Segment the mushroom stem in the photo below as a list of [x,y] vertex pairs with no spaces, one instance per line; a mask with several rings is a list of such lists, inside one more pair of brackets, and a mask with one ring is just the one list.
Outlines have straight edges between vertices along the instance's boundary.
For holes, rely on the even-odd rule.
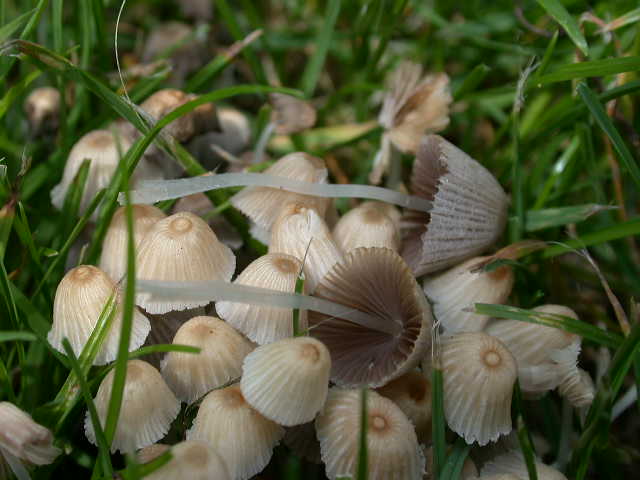
[[[246,186],[255,186],[275,188],[301,194],[323,197],[367,198],[394,204],[405,208],[427,212],[431,210],[432,202],[423,198],[380,187],[356,184],[327,184],[296,181],[288,178],[260,173],[225,173],[217,175],[159,181],[152,180],[140,182],[140,189],[130,191],[132,203],[138,203],[149,204],[164,200],[179,198],[188,195],[223,188]],[[119,199],[120,203],[124,204],[124,196],[121,192]]]
[[244,303],[259,305],[268,305],[272,307],[312,310],[327,315],[344,319],[356,324],[395,336],[394,324],[386,321],[382,318],[323,299],[311,296],[237,284],[233,284],[218,280],[185,282],[145,280],[139,279],[135,282],[137,290],[142,293],[150,294],[153,300],[160,298],[164,301],[170,301],[175,298],[184,301],[218,301],[223,300],[231,302]]

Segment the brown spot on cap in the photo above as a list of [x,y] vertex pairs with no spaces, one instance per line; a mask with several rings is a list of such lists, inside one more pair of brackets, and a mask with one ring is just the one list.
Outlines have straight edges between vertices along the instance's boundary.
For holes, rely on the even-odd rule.
[[174,219],[169,223],[169,228],[171,232],[178,234],[183,234],[189,232],[193,227],[193,223],[190,219],[182,217]]
[[310,343],[306,343],[301,346],[301,351],[300,356],[304,359],[314,363],[318,361],[320,357],[320,353],[316,345]]
[[239,385],[235,385],[225,389],[224,394],[223,400],[226,406],[230,408],[240,408],[246,404],[246,402],[241,392]]
[[382,212],[375,208],[365,208],[362,214],[363,221],[368,224],[376,224],[381,223],[384,219],[386,215]]
[[98,269],[95,267],[87,265],[83,265],[74,269],[72,275],[73,280],[81,282],[88,281],[97,273]]
[[483,354],[482,359],[484,363],[487,367],[493,368],[497,367],[502,363],[502,359],[499,353],[494,350],[489,350]]
[[417,403],[422,402],[429,392],[427,380],[421,377],[419,380],[409,383],[408,388],[408,393],[409,397]]
[[382,415],[375,413],[369,414],[369,429],[373,432],[380,433],[384,432],[390,428],[389,424],[386,418]]
[[273,263],[276,269],[283,273],[292,273],[297,272],[298,267],[296,263],[292,260],[285,258],[276,258]]

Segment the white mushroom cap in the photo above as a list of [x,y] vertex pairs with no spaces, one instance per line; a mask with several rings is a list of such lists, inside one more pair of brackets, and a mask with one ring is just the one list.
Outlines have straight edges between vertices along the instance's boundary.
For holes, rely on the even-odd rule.
[[[118,350],[121,326],[122,312],[122,304],[121,295],[115,283],[102,271],[96,267],[88,265],[81,265],[67,272],[57,287],[54,302],[52,327],[48,334],[48,340],[52,347],[61,352],[65,352],[62,343],[64,337],[68,338],[75,355],[79,356],[95,327],[102,311],[111,295],[115,292],[116,296],[115,303],[116,312],[109,331],[94,361],[94,365],[101,365],[115,360]],[[130,343],[129,350],[133,351],[143,344],[150,331],[150,325],[147,319],[138,309],[134,308]]]
[[411,179],[411,193],[431,201],[434,205],[429,213],[410,211],[405,214],[403,224],[408,230],[403,240],[403,256],[417,276],[440,270],[481,253],[493,245],[501,235],[507,220],[507,198],[501,186],[489,171],[461,150],[438,135],[428,135],[423,138],[414,163]]
[[[107,187],[118,167],[120,159],[128,150],[132,143],[128,137],[121,135],[117,136],[107,130],[95,130],[86,134],[74,145],[69,154],[61,181],[51,191],[51,202],[58,210],[62,209],[67,192],[73,180],[85,159],[91,160],[88,175],[80,205],[80,212],[84,212],[99,190]],[[132,186],[139,180],[157,178],[153,170],[142,158],[131,177]],[[91,219],[98,218],[95,211]]]
[[189,345],[201,348],[201,352],[197,354],[178,352],[168,352],[160,365],[163,377],[179,399],[190,404],[211,390],[240,377],[242,372],[242,363],[246,355],[252,351],[253,347],[250,342],[223,321],[214,317],[199,316],[191,319],[182,325],[178,330],[173,340],[173,344]]
[[309,208],[303,204],[289,204],[283,211],[281,217],[273,224],[269,249],[269,253],[285,253],[293,256],[303,263],[303,268],[305,275],[305,283],[309,292],[313,293],[318,283],[331,268],[344,257],[335,242],[328,227],[319,213],[314,208]]
[[240,386],[236,384],[219,390],[214,390],[206,396],[200,406],[192,427],[187,433],[187,440],[201,440],[210,444],[225,460],[232,478],[236,480],[246,480],[258,473],[269,463],[274,449],[285,433],[282,427],[262,416],[246,402],[240,390]]
[[171,449],[172,459],[165,465],[150,474],[146,478],[150,480],[174,480],[180,478],[191,480],[232,480],[225,462],[225,461],[208,443],[195,440],[187,440],[174,445]]
[[[420,448],[412,425],[401,410],[390,400],[381,396],[373,391],[367,391],[367,444],[368,476],[369,480],[421,480],[425,469],[425,459]],[[331,388],[324,408],[316,420],[317,435],[320,442],[322,459],[325,464],[326,474],[332,480],[346,475],[355,478],[357,468],[361,414],[361,390]]]
[[[514,475],[519,478],[525,480],[529,478],[528,472],[525,461],[520,451],[511,451],[496,457],[491,461],[486,463],[481,470],[481,478],[485,478],[491,475],[506,474]],[[560,472],[536,459],[535,463],[537,475],[539,480],[567,480],[567,478]]]
[[[275,188],[265,187],[246,187],[231,198],[232,205],[246,215],[262,228],[269,230],[280,215],[283,208],[290,203],[299,203],[316,209],[322,217],[325,213],[329,203],[327,199],[294,193]],[[311,183],[326,183],[328,175],[324,160],[301,152],[295,152],[282,157],[263,173]]]
[[27,97],[25,101],[25,110],[32,128],[37,130],[46,124],[51,127],[56,127],[59,121],[60,102],[61,98],[59,90],[53,87],[46,86],[34,89]]
[[486,273],[479,265],[491,257],[477,257],[466,261],[438,275],[426,279],[423,285],[425,293],[433,305],[434,314],[447,333],[468,332],[482,331],[489,320],[489,315],[479,315],[473,312],[475,303],[501,304],[506,301],[512,290],[514,279],[512,268],[506,264]]
[[[261,345],[293,336],[293,310],[289,309],[223,301],[218,301],[215,306],[220,317],[253,341]],[[276,253],[270,253],[254,260],[236,279],[234,283],[253,286],[291,293],[295,291],[296,281],[301,268],[301,262],[296,258],[286,254]],[[304,310],[299,312],[299,325],[302,330],[307,328],[307,314]]]
[[[4,450],[15,457],[35,465],[44,465],[52,463],[61,452],[59,448],[53,446],[54,437],[51,431],[35,422],[30,415],[9,402],[0,402],[0,450]],[[0,459],[3,457],[2,452],[0,452]],[[0,474],[3,470],[0,466]]]
[[[120,281],[126,273],[127,253],[127,244],[128,238],[126,220],[125,207],[120,207],[114,214],[104,239],[102,252],[100,260],[100,268],[112,278],[116,282]],[[135,248],[137,249],[142,239],[155,223],[166,216],[161,210],[151,205],[132,205],[134,244]]]
[[316,121],[316,112],[314,107],[308,102],[289,95],[277,93],[273,93],[268,96],[274,108],[273,113],[273,120],[276,126],[275,132],[280,135],[288,135],[302,131],[312,127]]
[[379,394],[393,401],[403,412],[412,423],[414,425],[418,439],[422,442],[429,440],[431,429],[431,417],[432,413],[431,396],[431,383],[428,377],[418,369],[410,371],[381,387],[376,390]]
[[[232,251],[218,240],[215,234],[204,220],[190,212],[179,212],[155,223],[141,242],[137,254],[138,278],[152,280],[185,281],[218,280],[229,281],[235,269],[235,257]],[[149,313],[163,313],[206,305],[209,302],[186,301],[164,302],[151,300],[148,295],[142,294],[137,296],[137,303]]]
[[[159,120],[177,108],[196,98],[196,95],[188,94],[176,89],[162,89],[152,94],[141,104],[141,108],[155,120]],[[181,143],[192,137],[196,132],[195,115],[193,111],[181,116],[162,129]]]
[[441,364],[443,376],[444,402],[445,417],[450,428],[469,443],[476,442],[480,445],[484,445],[511,431],[511,401],[513,388],[517,377],[517,368],[515,360],[509,351],[498,339],[483,333],[458,333],[441,341]]
[[136,453],[136,459],[138,463],[143,464],[150,462],[162,455],[170,449],[171,445],[160,443],[156,443],[151,445],[144,447]]
[[417,366],[430,344],[432,317],[431,310],[407,265],[398,254],[387,248],[357,248],[348,253],[343,261],[335,265],[324,277],[315,291],[316,296],[374,316],[389,325],[393,333],[378,330],[375,325],[363,326],[341,318],[328,316],[317,312],[309,312],[310,334],[324,343],[330,351],[332,359],[332,381],[342,386],[364,386],[379,387]]
[[[139,360],[129,360],[127,364],[127,370],[120,414],[111,447],[112,452],[119,451],[123,453],[134,452],[138,449],[155,443],[166,435],[180,410],[180,403],[166,384],[157,369],[146,362]],[[94,400],[101,426],[105,426],[115,373],[112,369],[102,381]],[[89,441],[95,445],[96,439],[92,421],[88,411],[85,418],[85,433]]]
[[383,208],[378,207],[378,202],[366,202],[352,209],[340,218],[333,230],[334,239],[344,253],[359,247],[385,247],[398,252],[400,245],[400,233],[398,224],[387,214]]
[[578,368],[578,373],[566,376],[566,377],[558,386],[558,393],[564,397],[575,407],[580,408],[590,406],[595,396],[595,387],[592,379],[588,372]]
[[297,337],[279,341],[258,347],[245,358],[243,365],[243,372],[240,384],[243,395],[248,403],[263,415],[281,425],[290,426],[302,424],[313,420],[324,404],[327,395],[331,361],[329,351],[320,341],[307,337]]

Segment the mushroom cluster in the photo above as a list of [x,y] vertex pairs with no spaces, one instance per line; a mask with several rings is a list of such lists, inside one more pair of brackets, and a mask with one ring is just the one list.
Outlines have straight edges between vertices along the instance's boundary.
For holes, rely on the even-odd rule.
[[[441,368],[444,381],[444,413],[450,429],[470,444],[485,445],[511,433],[511,397],[517,379],[524,394],[533,398],[555,388],[578,408],[590,404],[594,390],[587,373],[577,367],[581,338],[550,327],[489,318],[472,312],[474,303],[506,303],[515,279],[510,264],[485,269],[493,260],[509,258],[509,252],[479,257],[498,243],[506,222],[507,194],[485,167],[442,137],[424,132],[439,130],[448,124],[448,78],[442,74],[420,81],[420,69],[410,71],[411,95],[398,99],[398,78],[381,118],[387,140],[415,156],[408,194],[379,187],[331,184],[324,160],[301,151],[285,155],[261,173],[233,173],[179,180],[137,182],[180,175],[161,149],[153,147],[147,150],[130,178],[141,199],[147,193],[181,199],[169,213],[151,205],[132,204],[135,271],[139,285],[129,348],[165,343],[198,347],[199,354],[176,350],[128,361],[120,416],[111,446],[113,452],[136,453],[142,463],[170,449],[173,459],[149,478],[223,478],[247,480],[265,469],[280,441],[301,457],[324,464],[329,479],[356,475],[361,427],[366,424],[369,479],[418,480],[430,474],[431,418],[431,368]],[[79,356],[107,303],[112,301],[114,318],[94,362],[100,366],[116,359],[122,320],[122,283],[126,268],[127,231],[124,206],[114,214],[104,240],[99,267],[84,264],[69,270],[57,288],[49,343],[60,352],[65,337]],[[91,160],[82,208],[103,188],[136,136],[126,124],[114,129],[89,133],[71,151],[61,184],[51,193],[58,208],[82,161]],[[213,207],[201,193],[226,175],[242,189],[227,200],[250,220],[254,236],[268,246],[268,253],[246,261],[233,252],[241,245],[222,241],[226,237],[208,217]],[[239,152],[247,149],[246,121],[237,122],[237,113],[204,105],[166,126],[164,133],[179,142],[188,142],[197,136]],[[176,90],[163,90],[152,95],[140,108],[154,122],[193,97]],[[105,424],[114,378],[113,369],[101,381],[94,400],[101,426]],[[480,470],[480,478],[521,472],[498,458]],[[339,217],[331,196],[369,198]],[[294,107],[278,96],[273,101],[283,108],[273,120],[281,132]],[[538,312],[576,317],[567,307],[546,304]],[[88,440],[96,444],[94,424],[88,412],[84,426]],[[389,162],[388,151],[374,176],[381,176]],[[173,446],[159,444],[170,433]],[[234,277],[238,264],[247,265]]]

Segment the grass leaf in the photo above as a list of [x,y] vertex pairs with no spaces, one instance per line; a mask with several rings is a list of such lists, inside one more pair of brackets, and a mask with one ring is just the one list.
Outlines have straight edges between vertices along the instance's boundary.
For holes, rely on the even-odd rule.
[[4,41],[11,37],[16,32],[24,25],[28,22],[28,21],[33,15],[37,8],[33,8],[35,9],[30,10],[4,25],[0,29],[0,42]]
[[466,95],[475,91],[490,71],[492,69],[483,63],[478,65],[466,76],[462,82],[453,92],[453,97],[455,101],[463,99]]
[[575,205],[573,206],[552,208],[537,210],[529,210],[526,215],[526,231],[531,232],[545,229],[584,221],[593,215],[600,212],[618,208],[614,206],[610,206],[594,204]]
[[569,13],[559,0],[536,0],[565,30],[573,42],[582,52],[585,56],[589,56],[588,45],[583,35],[577,22]]
[[629,56],[625,57],[617,57],[578,63],[567,64],[563,65],[540,77],[536,82],[537,85],[543,85],[562,81],[566,81],[580,78],[597,77],[635,71],[640,70],[640,56]]
[[37,340],[37,336],[31,332],[25,331],[0,331],[0,343],[4,342],[25,341],[29,341],[29,342]]
[[439,476],[446,463],[446,446],[444,408],[443,377],[442,370],[434,366],[432,369],[432,429],[433,451],[433,478],[440,478]]
[[365,387],[360,390],[360,401],[361,405],[360,410],[360,424],[359,433],[358,452],[356,474],[356,480],[367,480],[368,476],[368,443],[367,439],[368,421],[368,412],[367,397],[368,391]]
[[471,448],[462,438],[458,438],[442,469],[439,480],[457,480],[461,479],[461,473],[468,455]]

